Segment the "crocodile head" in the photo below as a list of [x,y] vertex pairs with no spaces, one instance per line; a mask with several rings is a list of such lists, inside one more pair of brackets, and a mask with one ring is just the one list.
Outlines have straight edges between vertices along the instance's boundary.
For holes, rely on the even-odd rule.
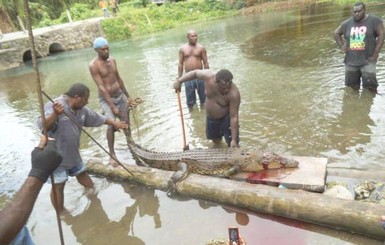
[[293,159],[284,157],[279,155],[275,153],[269,152],[263,153],[262,164],[264,164],[265,169],[287,168],[291,168],[298,167],[299,163],[298,161]]
[[231,160],[238,163],[242,171],[247,172],[253,172],[268,169],[289,168],[293,168],[298,166],[299,162],[296,160],[284,157],[274,153],[270,152],[263,152],[256,150],[247,151],[237,150],[233,150]]

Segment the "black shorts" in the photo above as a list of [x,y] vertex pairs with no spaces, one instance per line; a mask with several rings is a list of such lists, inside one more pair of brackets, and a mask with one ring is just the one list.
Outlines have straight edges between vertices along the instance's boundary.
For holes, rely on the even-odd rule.
[[[226,116],[220,119],[213,119],[208,116],[206,116],[206,135],[207,139],[216,140],[220,140],[224,135],[228,147],[230,147],[231,140],[232,140],[230,124],[230,119],[229,115],[226,115]],[[237,138],[237,143],[239,143],[239,134]]]
[[350,66],[346,65],[345,68],[345,85],[354,89],[359,89],[361,84],[361,77],[362,79],[362,87],[367,89],[376,90],[378,86],[378,84],[376,76],[376,64],[365,64],[367,65],[359,66]]

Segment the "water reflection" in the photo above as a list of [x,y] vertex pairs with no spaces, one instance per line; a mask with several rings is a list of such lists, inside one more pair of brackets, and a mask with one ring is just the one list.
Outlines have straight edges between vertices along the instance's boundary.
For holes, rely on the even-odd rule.
[[332,42],[331,35],[333,30],[329,27],[336,17],[340,12],[335,10],[330,3],[323,3],[319,4],[314,4],[302,10],[298,10],[285,17],[293,20],[284,22],[277,28],[270,31],[264,32],[248,40],[245,44],[241,45],[243,51],[249,59],[254,59],[282,66],[289,67],[326,66],[332,64],[332,49],[330,45]]
[[[119,220],[111,220],[102,206],[102,202],[98,195],[94,193],[87,195],[88,199],[88,206],[80,214],[76,215],[69,213],[64,216],[63,221],[70,226],[77,241],[81,244],[123,244],[142,245],[146,243],[136,234],[134,227],[135,220],[146,215],[153,217],[154,224],[154,228],[157,229],[161,227],[161,223],[160,216],[158,212],[159,208],[159,199],[155,194],[155,190],[141,185],[132,185],[123,183],[122,186],[125,193],[129,194],[130,198],[134,201],[131,205],[126,207],[124,214]],[[113,236],[107,235],[109,234],[113,234]]]
[[365,144],[369,142],[372,133],[371,128],[376,125],[370,117],[371,106],[372,106],[375,95],[366,89],[364,89],[360,92],[349,88],[345,88],[342,101],[342,111],[334,123],[330,132],[334,133],[331,135],[332,147],[339,150],[342,154],[346,154],[349,151],[356,151],[361,153],[366,149],[354,147],[358,144]]

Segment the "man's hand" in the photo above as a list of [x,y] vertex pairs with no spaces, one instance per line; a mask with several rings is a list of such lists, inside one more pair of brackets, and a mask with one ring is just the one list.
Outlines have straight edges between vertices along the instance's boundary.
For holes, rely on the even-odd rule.
[[113,115],[119,115],[120,113],[119,108],[115,106],[112,108],[112,112],[115,114]]
[[230,147],[233,148],[238,148],[239,146],[237,142],[235,141],[237,140],[232,140],[230,143]]
[[134,100],[130,98],[131,99],[127,99],[127,104],[128,108],[135,107],[135,101]]
[[341,46],[341,50],[345,53],[347,52],[347,47],[345,43]]
[[39,179],[44,183],[52,173],[60,164],[62,160],[62,156],[60,154],[57,150],[55,140],[51,139],[47,140],[46,136],[42,136],[39,144],[31,153],[31,157],[32,167],[28,175],[35,177]]
[[372,56],[369,57],[367,61],[367,63],[376,63],[379,55],[374,53],[373,52]]
[[58,102],[54,102],[52,106],[55,114],[58,116],[62,114],[64,111],[64,106]]
[[114,129],[118,131],[120,129],[126,129],[128,128],[128,124],[123,121],[114,121],[113,124]]
[[174,88],[176,93],[181,91],[181,83],[179,82],[179,78],[177,78],[173,85]]

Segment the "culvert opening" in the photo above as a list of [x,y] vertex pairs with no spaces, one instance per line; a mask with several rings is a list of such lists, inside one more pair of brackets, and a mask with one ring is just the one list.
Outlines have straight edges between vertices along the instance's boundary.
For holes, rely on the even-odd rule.
[[49,50],[49,54],[53,54],[58,53],[65,51],[64,47],[60,44],[58,43],[54,43],[50,45]]

